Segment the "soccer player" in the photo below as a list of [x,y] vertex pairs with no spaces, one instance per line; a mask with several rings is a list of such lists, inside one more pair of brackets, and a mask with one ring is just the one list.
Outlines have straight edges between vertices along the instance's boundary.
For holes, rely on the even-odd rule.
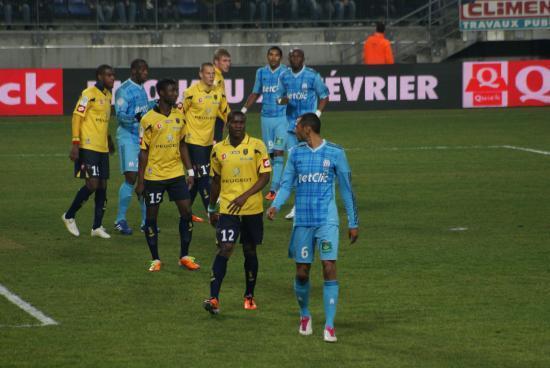
[[273,176],[269,192],[266,196],[266,199],[272,201],[279,187],[282,174],[288,124],[286,118],[286,106],[277,104],[277,98],[276,93],[279,77],[287,68],[286,66],[281,64],[282,55],[282,51],[279,47],[273,46],[268,49],[267,55],[268,65],[258,69],[253,90],[241,111],[245,114],[251,106],[262,96],[261,124],[262,138],[267,148],[272,160],[273,170]]
[[[225,49],[220,49],[216,50],[214,54],[213,63],[215,67],[215,73],[214,86],[220,89],[225,96],[225,81],[222,73],[228,73],[230,69],[231,65],[231,56],[229,52]],[[214,134],[214,143],[219,142],[223,140],[223,131],[226,119],[227,118],[220,114],[216,119]],[[228,107],[228,113],[230,111]]]
[[[170,79],[163,79],[157,83],[156,87],[159,98],[159,104],[144,115],[140,123],[140,155],[139,160],[138,183],[135,190],[137,195],[144,198],[147,208],[144,234],[152,257],[149,272],[160,272],[162,264],[158,252],[158,234],[157,219],[160,204],[163,200],[164,192],[168,193],[169,199],[175,203],[179,211],[180,254],[179,265],[190,270],[197,270],[201,267],[188,254],[192,233],[191,205],[189,190],[194,181],[194,171],[191,166],[187,144],[185,143],[186,125],[183,114],[175,106],[178,95],[177,85],[175,81]],[[184,175],[184,165],[187,169],[187,180]]]
[[[320,117],[329,100],[329,91],[318,73],[314,70],[304,65],[305,56],[303,50],[299,49],[292,49],[289,54],[289,59],[290,69],[281,74],[277,90],[277,100],[279,104],[287,105],[286,113],[288,124],[287,149],[290,149],[298,143],[295,132],[296,119],[303,114],[313,112]],[[292,219],[295,213],[294,206],[291,211],[285,218]]]
[[296,214],[289,247],[289,257],[296,261],[296,276],[294,284],[295,293],[300,309],[301,318],[298,333],[309,336],[312,332],[312,322],[309,308],[309,273],[315,251],[319,252],[323,270],[324,280],[323,295],[326,320],[323,339],[328,342],[336,342],[334,322],[338,300],[338,282],[336,276],[336,263],[338,250],[339,230],[338,226],[339,222],[335,196],[335,185],[337,181],[346,210],[348,219],[349,237],[352,244],[358,238],[358,217],[355,200],[351,185],[351,172],[343,148],[325,140],[320,135],[321,121],[315,113],[307,113],[298,119],[295,132],[298,138],[302,142],[293,148],[285,166],[281,188],[268,213],[268,217],[271,221],[288,198],[295,183]]
[[113,87],[115,77],[113,68],[108,65],[100,65],[96,70],[96,84],[84,90],[81,95],[73,112],[72,123],[72,146],[69,157],[74,163],[74,177],[85,179],[85,184],[77,193],[69,209],[62,215],[62,219],[68,231],[73,235],[78,237],[80,233],[75,221],[75,217],[77,212],[93,193],[95,193],[95,203],[94,218],[91,233],[91,237],[98,237],[106,239],[111,238],[102,224],[107,198],[107,181],[109,177],[109,153],[113,154],[115,150],[111,137],[108,133],[108,129],[111,112],[111,91]]
[[[231,255],[240,234],[240,241],[243,247],[246,289],[244,295],[244,309],[253,310],[257,308],[254,298],[254,291],[258,270],[258,259],[256,253],[257,245],[262,244],[263,232],[263,201],[261,191],[269,182],[271,169],[270,160],[265,146],[261,140],[248,136],[245,131],[246,115],[239,111],[229,113],[228,126],[228,137],[214,146],[211,157],[211,175],[213,179],[210,199],[209,214],[211,224],[216,227],[216,235],[218,243],[218,251],[213,263],[210,287],[210,298],[204,301],[203,307],[212,314],[219,314],[219,293],[226,271],[228,259]],[[219,196],[221,198],[219,211],[215,208]]]
[[[210,180],[209,176],[210,168],[210,155],[212,150],[216,117],[220,115],[225,122],[229,109],[225,95],[221,89],[215,88],[214,83],[215,69],[213,64],[209,63],[203,63],[200,68],[199,75],[200,81],[187,89],[184,93],[182,102],[180,106],[185,115],[187,126],[186,142],[188,146],[192,165],[196,175],[195,183],[191,190],[191,204],[199,192],[206,212],[209,203],[210,187]],[[194,219],[197,222],[203,222],[200,218],[195,216]]]
[[[143,84],[148,78],[148,65],[146,61],[142,59],[136,59],[131,63],[130,70],[130,78],[123,83],[117,90],[115,96],[115,110],[118,123],[117,136],[120,164],[120,169],[125,179],[120,186],[119,193],[118,211],[115,223],[115,230],[124,235],[132,235],[132,230],[127,223],[126,215],[131,199],[137,177],[139,158],[139,121],[146,112],[155,105],[154,101],[149,102]],[[146,207],[144,201],[140,201],[142,216],[141,228],[145,227]]]

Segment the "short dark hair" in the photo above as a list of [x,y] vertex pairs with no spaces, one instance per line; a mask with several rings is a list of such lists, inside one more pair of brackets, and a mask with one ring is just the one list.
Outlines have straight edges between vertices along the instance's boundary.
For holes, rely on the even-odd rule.
[[303,50],[299,48],[293,48],[289,51],[289,55],[290,55],[294,52],[298,52],[304,56],[305,56],[305,54]]
[[308,113],[301,115],[299,118],[298,124],[302,125],[304,127],[309,126],[315,133],[319,134],[320,132],[321,126],[321,122],[319,117],[314,113]]
[[376,25],[376,32],[383,33],[385,32],[385,27],[384,23],[380,22],[377,22]]
[[205,67],[210,67],[214,68],[214,64],[209,62],[205,62],[201,64],[200,68],[200,72],[202,72],[203,71]]
[[274,50],[278,51],[280,56],[282,57],[283,53],[282,49],[280,47],[276,46],[273,46],[268,49],[267,53],[269,56],[269,53],[273,50]]
[[231,57],[230,53],[225,49],[221,48],[215,51],[213,59],[215,60],[219,60],[220,58],[224,56],[227,57]]
[[238,110],[234,110],[229,113],[227,120],[228,123],[232,121],[233,121],[236,116],[241,116],[246,123],[246,115],[242,112]]
[[132,70],[136,70],[140,68],[143,64],[144,65],[148,67],[148,66],[147,62],[143,59],[137,58],[139,59],[135,59],[131,62],[130,67]]
[[104,64],[100,65],[96,68],[96,80],[99,80],[99,76],[103,74],[108,70],[113,70],[113,69],[110,65]]
[[166,78],[158,81],[156,85],[156,90],[159,95],[161,90],[164,90],[170,85],[178,86],[175,80],[174,79]]

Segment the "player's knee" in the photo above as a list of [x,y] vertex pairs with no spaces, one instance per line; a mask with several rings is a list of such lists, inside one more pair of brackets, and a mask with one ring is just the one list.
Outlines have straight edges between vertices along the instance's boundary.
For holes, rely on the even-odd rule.
[[186,219],[191,219],[192,215],[192,211],[190,205],[181,205],[179,209],[180,217]]
[[136,182],[136,176],[134,175],[125,175],[125,180],[128,185],[134,186]]
[[234,248],[234,244],[230,243],[222,243],[219,247],[218,254],[223,257],[228,258],[231,256]]
[[90,192],[94,192],[98,189],[99,185],[99,184],[98,180],[87,180],[86,182],[86,186]]
[[243,253],[245,257],[255,257],[257,256],[256,249],[256,245],[252,244],[243,244]]
[[323,268],[323,272],[324,280],[335,280],[336,278],[336,262],[334,261],[322,261]]
[[296,279],[299,283],[303,284],[308,282],[309,280],[309,269],[305,267],[298,267],[297,270],[296,275]]
[[157,220],[155,219],[146,219],[145,224],[145,231],[146,236],[153,236],[158,234]]

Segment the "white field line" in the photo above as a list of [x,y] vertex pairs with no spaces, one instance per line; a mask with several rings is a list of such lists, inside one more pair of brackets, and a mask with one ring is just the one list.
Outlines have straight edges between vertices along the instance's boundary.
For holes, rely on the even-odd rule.
[[550,152],[548,151],[539,150],[530,148],[514,146],[506,145],[500,147],[512,150],[515,150],[533,153],[549,156],[550,154]]
[[[7,298],[8,300],[27,313],[42,323],[39,326],[57,325],[59,323],[54,320],[46,315],[42,312],[34,307],[30,304],[22,299],[17,295],[13,293],[1,284],[0,285],[0,294]],[[31,327],[34,325],[22,325],[16,327]]]

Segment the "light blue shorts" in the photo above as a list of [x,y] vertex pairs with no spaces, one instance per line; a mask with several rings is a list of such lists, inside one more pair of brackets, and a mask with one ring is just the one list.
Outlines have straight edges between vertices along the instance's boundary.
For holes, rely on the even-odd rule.
[[138,144],[125,143],[123,144],[119,144],[118,149],[120,164],[120,169],[122,174],[125,172],[138,172],[139,156],[140,148]]
[[296,263],[301,263],[312,264],[316,248],[319,253],[320,260],[337,260],[339,239],[339,227],[335,225],[324,225],[317,227],[313,227],[295,226],[293,229],[289,246],[288,257],[294,259]]
[[261,124],[262,138],[267,147],[268,153],[272,153],[275,150],[284,151],[286,146],[287,132],[287,128],[288,124],[285,116],[279,117],[265,117],[261,116]]

